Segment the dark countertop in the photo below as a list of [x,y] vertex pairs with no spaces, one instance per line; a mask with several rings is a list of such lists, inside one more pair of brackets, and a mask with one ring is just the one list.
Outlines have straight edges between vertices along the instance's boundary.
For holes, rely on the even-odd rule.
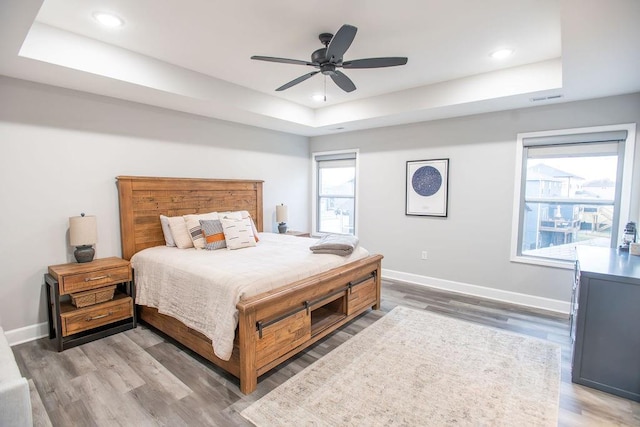
[[586,246],[576,245],[576,251],[581,273],[591,273],[637,279],[640,281],[640,256],[630,255],[628,251],[621,251],[615,249],[591,246]]

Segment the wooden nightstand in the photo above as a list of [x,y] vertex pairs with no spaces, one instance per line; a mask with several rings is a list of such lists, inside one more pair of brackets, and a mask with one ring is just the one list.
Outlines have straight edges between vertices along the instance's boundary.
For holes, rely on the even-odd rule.
[[296,231],[292,230],[288,230],[285,234],[300,237],[310,237],[310,233],[306,232]]
[[[49,266],[45,279],[48,304],[49,336],[56,339],[58,351],[136,327],[137,320],[134,308],[135,287],[130,262],[113,256],[84,263],[73,263]],[[109,295],[115,286],[112,300]],[[98,301],[93,303],[92,298]]]

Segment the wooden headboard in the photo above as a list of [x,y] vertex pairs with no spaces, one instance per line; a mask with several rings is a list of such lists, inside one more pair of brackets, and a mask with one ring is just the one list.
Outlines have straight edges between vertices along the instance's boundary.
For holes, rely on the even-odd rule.
[[197,213],[204,213],[216,211],[228,211],[247,210],[251,215],[259,231],[263,231],[263,204],[262,191],[263,181],[253,180],[235,180],[184,178],[118,176],[117,181],[119,197],[122,250],[123,258],[129,260],[134,254],[143,249],[165,244],[160,221],[159,215],[174,216]]

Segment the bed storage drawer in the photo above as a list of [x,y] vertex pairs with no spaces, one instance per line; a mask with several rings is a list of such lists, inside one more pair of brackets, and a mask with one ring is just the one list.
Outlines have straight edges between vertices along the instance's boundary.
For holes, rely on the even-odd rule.
[[347,315],[353,314],[367,307],[369,307],[375,303],[377,299],[376,290],[376,282],[375,277],[370,277],[364,281],[354,285],[348,294]]
[[268,326],[261,328],[261,337],[257,336],[256,351],[256,362],[257,366],[262,366],[272,361],[309,340],[311,336],[311,316],[304,310],[296,313]]
[[132,298],[124,294],[117,294],[116,298],[111,301],[67,312],[60,315],[61,319],[62,335],[67,336],[97,327],[109,324],[116,321],[126,319],[133,316],[133,302]]

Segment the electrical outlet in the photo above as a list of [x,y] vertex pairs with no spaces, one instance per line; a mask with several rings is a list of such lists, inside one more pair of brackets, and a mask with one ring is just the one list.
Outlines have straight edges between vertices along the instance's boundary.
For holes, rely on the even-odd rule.
[[427,251],[422,251],[421,254],[421,258],[422,260],[426,260],[428,259],[428,255]]

